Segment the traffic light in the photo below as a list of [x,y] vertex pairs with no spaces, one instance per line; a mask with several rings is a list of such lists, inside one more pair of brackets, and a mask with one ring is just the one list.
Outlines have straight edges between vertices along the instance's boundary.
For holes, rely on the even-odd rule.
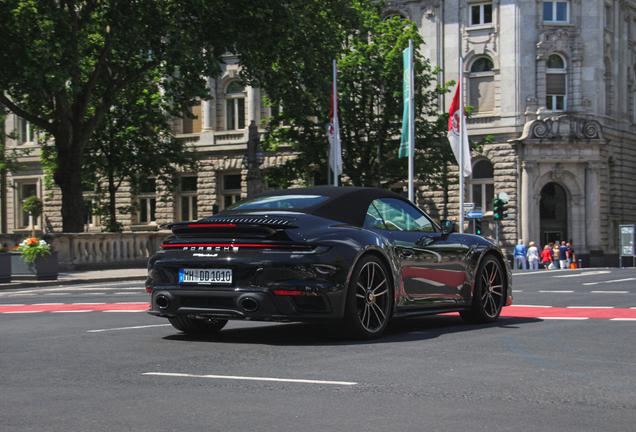
[[482,234],[482,226],[481,219],[475,219],[474,224],[475,222],[475,234],[480,235]]
[[508,210],[507,205],[507,201],[497,198],[496,197],[493,201],[494,206],[493,207],[493,216],[495,220],[500,220],[504,219],[508,216],[507,212]]

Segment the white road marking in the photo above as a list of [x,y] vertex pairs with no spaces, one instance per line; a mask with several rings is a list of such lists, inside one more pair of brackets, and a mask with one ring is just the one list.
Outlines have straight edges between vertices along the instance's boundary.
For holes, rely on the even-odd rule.
[[524,307],[541,308],[550,308],[554,306],[536,305],[527,305],[517,304],[513,304],[512,307]]
[[586,317],[537,317],[537,319],[548,320],[587,320],[591,318]]
[[94,332],[96,333],[100,332],[115,331],[125,330],[146,328],[159,327],[171,326],[171,324],[161,324],[157,325],[152,325],[136,326],[126,327],[116,328],[104,329],[88,330],[86,331],[90,333]]
[[130,313],[147,312],[144,310],[105,310],[101,312],[114,313],[120,313],[118,312],[125,313]]
[[551,290],[541,290],[538,292],[543,293],[574,293],[574,291],[566,290],[567,291]]
[[579,309],[614,309],[614,307],[612,306],[566,306],[566,308]]
[[591,293],[598,294],[626,294],[630,292],[628,291],[591,291]]
[[144,375],[165,376],[174,377],[188,377],[199,378],[218,379],[241,380],[261,381],[278,382],[303,383],[312,384],[342,385],[347,386],[357,385],[358,383],[354,382],[334,381],[311,380],[305,379],[295,379],[275,378],[257,377],[235,376],[213,375],[199,375],[191,374],[173,373],[151,372],[141,374]]
[[91,312],[93,311],[87,310],[65,310],[63,311],[49,311],[52,313],[82,313]]
[[611,280],[607,281],[603,281],[587,283],[583,283],[582,285],[592,285],[603,284],[620,282],[631,281],[636,280],[636,278],[625,278],[627,279]]
[[610,321],[636,321],[636,318],[611,318]]
[[583,276],[587,276],[603,274],[607,274],[612,273],[609,271],[590,271],[585,273],[573,274],[563,275],[553,276],[556,278],[576,277]]

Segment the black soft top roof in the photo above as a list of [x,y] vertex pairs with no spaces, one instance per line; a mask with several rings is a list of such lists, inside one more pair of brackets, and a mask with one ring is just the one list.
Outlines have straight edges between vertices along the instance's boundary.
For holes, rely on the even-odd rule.
[[[262,197],[292,195],[315,195],[328,197],[328,199],[316,205],[300,209],[284,209],[288,211],[309,214],[356,226],[362,226],[366,216],[368,207],[374,199],[383,198],[394,198],[407,202],[411,201],[394,192],[382,189],[362,187],[332,187],[324,186],[318,187],[300,188],[277,190],[250,196],[249,199]],[[266,211],[270,211],[273,209],[256,209],[242,210],[238,209],[234,211],[223,210],[221,214],[241,214]]]

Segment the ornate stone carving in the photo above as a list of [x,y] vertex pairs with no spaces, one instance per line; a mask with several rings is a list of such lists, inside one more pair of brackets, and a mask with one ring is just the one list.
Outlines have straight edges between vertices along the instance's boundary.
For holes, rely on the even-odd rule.
[[390,2],[386,2],[384,10],[382,16],[385,17],[388,15],[395,13],[399,14],[410,20],[412,20],[411,12],[409,8],[404,4],[393,1],[388,1]]
[[581,61],[583,54],[583,49],[584,45],[580,43],[580,33],[576,32],[571,32],[561,29],[557,29],[544,32],[540,36],[540,41],[537,45],[537,60],[547,60],[547,56],[553,52],[560,52],[565,54],[574,61]]
[[595,120],[588,120],[570,115],[555,116],[541,120],[534,120],[526,123],[521,137],[517,141],[522,141],[526,139],[605,139],[602,128],[599,122]]
[[551,170],[551,175],[552,179],[559,179],[562,177],[563,173],[563,167],[560,163],[556,163],[554,167],[552,171]]

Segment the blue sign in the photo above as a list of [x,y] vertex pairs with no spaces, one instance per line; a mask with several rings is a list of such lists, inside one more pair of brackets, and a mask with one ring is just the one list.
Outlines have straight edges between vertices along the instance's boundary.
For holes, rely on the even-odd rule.
[[466,213],[466,216],[469,218],[479,218],[483,217],[483,212],[481,211],[470,211]]

